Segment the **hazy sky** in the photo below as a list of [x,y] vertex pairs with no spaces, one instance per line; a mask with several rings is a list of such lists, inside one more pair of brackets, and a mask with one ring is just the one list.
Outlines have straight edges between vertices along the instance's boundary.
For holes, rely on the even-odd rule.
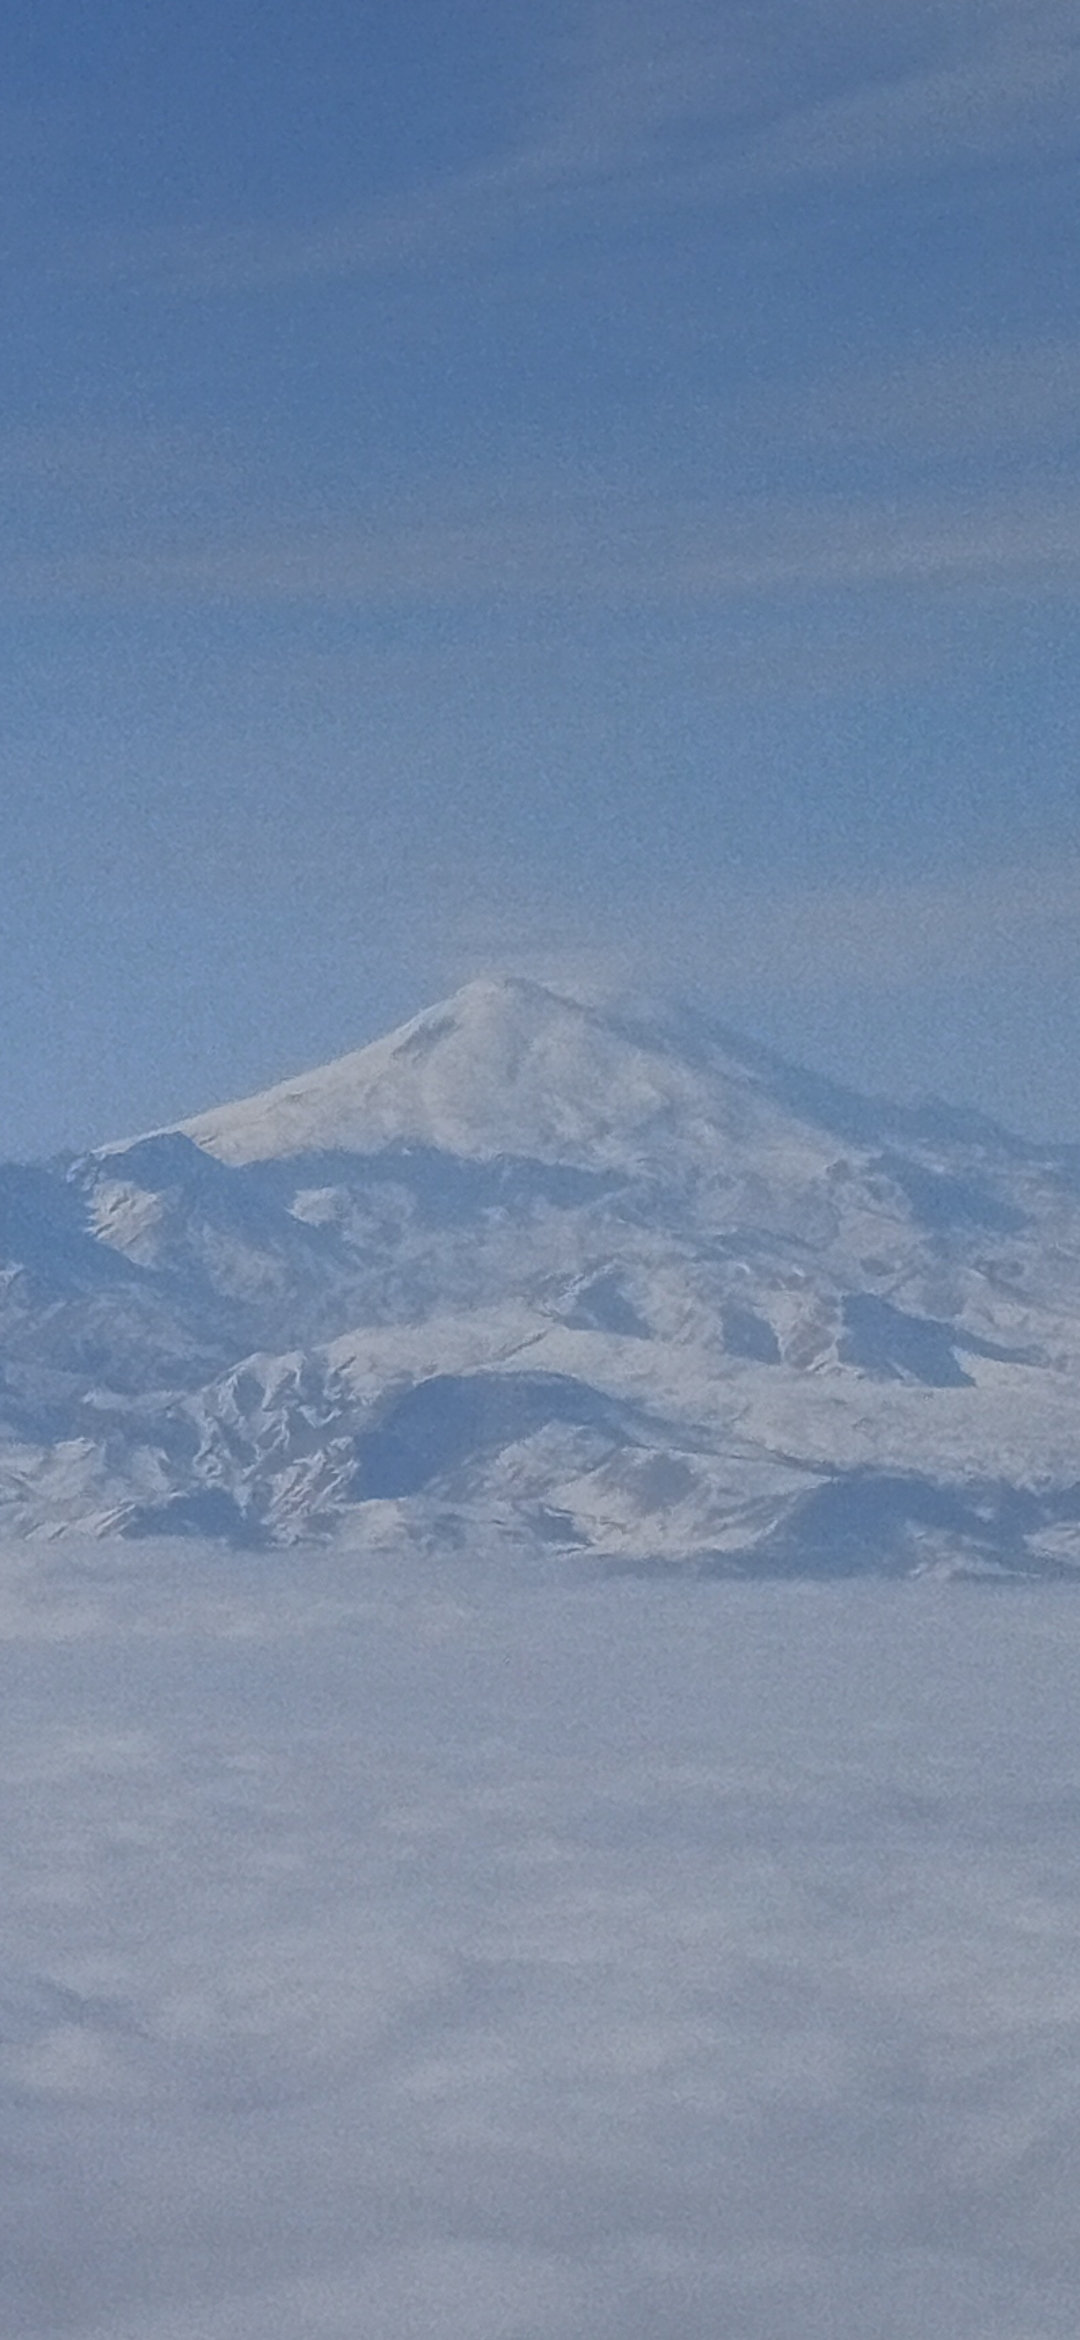
[[939,1089],[1042,1131],[1080,1137],[1080,794],[1077,790],[1080,340],[1080,19],[1057,0],[403,0],[158,0],[8,0],[0,43],[6,322],[0,346],[0,625],[3,635],[0,1154],[96,1140],[192,1109],[353,1046],[485,965],[616,969],[698,985],[733,1022],[868,1086]]

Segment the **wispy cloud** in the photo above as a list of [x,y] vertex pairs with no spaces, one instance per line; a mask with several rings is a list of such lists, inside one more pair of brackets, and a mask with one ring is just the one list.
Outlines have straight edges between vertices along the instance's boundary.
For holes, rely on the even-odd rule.
[[1080,31],[1073,8],[1055,0],[1028,7],[1002,0],[995,7],[941,9],[923,55],[905,68],[888,65],[808,103],[792,107],[761,136],[748,160],[748,179],[790,182],[858,175],[873,179],[910,172],[931,173],[975,161],[1025,157],[1035,160],[1073,148],[1080,95]]
[[944,339],[928,350],[894,349],[887,361],[854,353],[831,370],[805,379],[797,386],[757,383],[752,396],[731,393],[718,420],[752,444],[773,443],[789,452],[812,451],[816,457],[873,452],[897,458],[913,468],[962,458],[969,472],[1000,466],[1002,454],[1024,459],[1056,452],[1069,458],[1080,439],[1080,337],[1065,333],[1002,344],[974,338]]
[[238,515],[199,532],[187,517],[124,522],[92,543],[0,562],[0,601],[9,605],[221,603],[280,606],[316,603],[370,610],[541,602],[627,609],[862,588],[1015,588],[1045,594],[1073,590],[1080,565],[1080,491],[1058,492],[1038,482],[1007,491],[932,496],[704,501],[598,491],[591,480],[577,492],[563,474],[549,486],[449,495],[420,514],[414,496],[346,522],[267,517],[260,526]]
[[[39,424],[0,431],[0,473],[9,501],[7,548],[0,556],[0,603],[16,607],[335,606],[361,611],[588,605],[595,609],[781,605],[854,590],[961,597],[1006,591],[1042,598],[1074,591],[1080,559],[1080,491],[1071,486],[1080,424],[1080,339],[1066,332],[1012,344],[969,336],[882,360],[864,354],[791,385],[782,379],[728,387],[693,413],[689,456],[659,471],[647,445],[634,468],[583,463],[411,465],[409,479],[362,489],[349,448],[338,450],[333,497],[267,431]],[[878,463],[878,485],[867,485],[866,457]]]
[[696,886],[685,876],[669,891],[658,877],[646,908],[619,901],[619,880],[613,875],[608,920],[591,901],[586,915],[565,895],[541,901],[515,886],[512,872],[501,871],[485,884],[482,867],[447,919],[444,942],[446,983],[458,982],[481,966],[509,967],[542,979],[569,979],[608,989],[648,981],[702,987],[712,995],[767,998],[778,993],[908,989],[989,978],[1006,970],[1048,973],[1075,967],[1080,959],[1080,856],[969,868],[935,879],[773,885],[737,876]]
[[621,222],[684,207],[724,207],[772,189],[838,181],[930,176],[983,161],[1040,160],[1072,151],[1080,105],[1080,29],[1068,0],[998,0],[986,7],[955,0],[941,9],[919,8],[901,23],[875,0],[774,0],[754,9],[744,0],[684,0],[674,10],[649,0],[626,6],[590,0],[564,48],[559,89],[510,143],[462,171],[399,197],[288,232],[252,221],[108,238],[79,248],[79,270],[152,279],[176,292],[255,291],[273,285],[378,274],[465,260],[510,238],[592,220]]

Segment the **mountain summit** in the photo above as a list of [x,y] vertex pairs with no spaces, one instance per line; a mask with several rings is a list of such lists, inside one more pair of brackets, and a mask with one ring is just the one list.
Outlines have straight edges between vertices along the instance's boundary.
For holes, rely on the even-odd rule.
[[339,1149],[368,1153],[389,1145],[421,1145],[480,1161],[510,1155],[595,1167],[601,1163],[627,1168],[669,1153],[675,1130],[682,1146],[720,1163],[728,1147],[749,1137],[761,1145],[777,1127],[777,1109],[763,1067],[766,1060],[687,1010],[599,1005],[531,981],[489,978],[475,981],[389,1036],[303,1077],[182,1124],[184,1133],[223,1161],[240,1164],[316,1150]]
[[170,1129],[59,1165],[0,1170],[0,1526],[13,1533],[207,1533],[253,1543],[331,1538],[406,1554],[446,1548],[743,1572],[954,1569],[1062,1573],[1080,1564],[1080,1486],[1074,1389],[1080,1353],[1080,1171],[1073,1153],[1029,1146],[969,1116],[884,1105],[797,1071],[688,1008],[600,1002],[530,982],[484,979],[339,1062]]

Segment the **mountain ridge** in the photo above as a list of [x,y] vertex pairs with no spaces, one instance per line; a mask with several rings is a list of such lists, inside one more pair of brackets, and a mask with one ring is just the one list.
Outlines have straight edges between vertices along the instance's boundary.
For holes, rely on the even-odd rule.
[[693,1008],[591,999],[516,978],[483,978],[368,1047],[251,1097],[59,1163],[0,1170],[0,1528],[14,1535],[208,1533],[247,1543],[334,1538],[366,1548],[437,1551],[443,1542],[607,1565],[681,1565],[735,1572],[853,1567],[1067,1574],[1080,1563],[1075,1377],[1080,1360],[1080,1176],[1071,1149],[1037,1146],[968,1113],[868,1098],[792,1066]]

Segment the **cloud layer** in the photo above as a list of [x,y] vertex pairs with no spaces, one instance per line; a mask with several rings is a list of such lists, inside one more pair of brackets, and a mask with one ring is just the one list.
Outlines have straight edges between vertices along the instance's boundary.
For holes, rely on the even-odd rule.
[[925,2340],[1022,2340],[1071,2332],[1080,2249],[1074,2163],[1080,2141],[1079,1746],[1073,1694],[1080,1616],[1068,1598],[614,1584],[524,1587],[455,1564],[437,1579],[395,1584],[354,1563],[297,1555],[223,1570],[213,1554],[109,1554],[5,1559],[2,1771],[7,1855],[0,1971],[0,2135],[6,2330],[24,2340],[381,2340],[709,2340]]

